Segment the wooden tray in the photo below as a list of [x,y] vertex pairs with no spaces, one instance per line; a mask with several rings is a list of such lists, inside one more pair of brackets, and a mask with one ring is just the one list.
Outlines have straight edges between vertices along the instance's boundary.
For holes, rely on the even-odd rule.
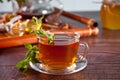
[[[36,35],[32,34],[25,35],[21,36],[8,36],[4,34],[0,34],[0,48],[5,48],[18,46],[30,43],[33,44],[33,43],[37,43],[37,40]],[[99,31],[98,27],[94,28],[90,29],[92,28],[77,28],[66,30],[65,31],[75,32],[79,33],[81,37],[91,36],[96,35],[98,35]],[[59,33],[59,31],[55,31],[54,33]],[[63,31],[62,29],[61,31]]]
[[37,42],[37,40],[36,35],[30,34],[29,35],[25,35],[20,37],[21,36],[12,36],[14,37],[10,36],[12,37],[8,36],[0,35],[0,48],[5,48],[18,46],[30,43],[32,43],[32,44]]
[[[95,20],[85,17],[80,16],[69,12],[63,11],[62,14],[64,16],[80,22],[86,25],[92,26],[93,27],[79,28],[73,25],[70,27],[74,27],[66,31],[77,32],[79,33],[81,37],[89,36],[96,35],[99,33],[99,30],[97,26],[97,22],[95,22]],[[37,43],[37,40],[36,35],[30,34],[25,35],[20,37],[21,36],[9,36],[5,34],[1,34],[0,32],[0,48],[5,48],[19,46],[29,43],[34,44],[32,43]],[[59,12],[60,10],[56,8],[55,7],[55,12]]]

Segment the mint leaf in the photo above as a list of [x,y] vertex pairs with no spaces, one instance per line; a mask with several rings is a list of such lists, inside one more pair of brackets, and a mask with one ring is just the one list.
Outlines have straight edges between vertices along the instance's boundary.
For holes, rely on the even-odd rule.
[[39,62],[37,58],[36,59],[36,54],[40,54],[38,53],[38,49],[36,45],[33,45],[33,46],[30,44],[26,44],[25,46],[28,50],[24,59],[17,63],[16,67],[24,72],[26,72],[27,71],[29,67],[29,63],[30,61],[34,63],[35,63]]
[[49,33],[43,29],[42,28],[42,24],[41,26],[42,22],[43,16],[42,17],[38,19],[39,18],[35,17],[32,18],[35,24],[34,26],[39,29],[36,30],[38,31],[33,31],[34,34],[36,34],[41,37],[41,36],[45,36],[48,40],[48,43],[52,43],[54,39],[54,34],[53,34],[49,32]]
[[32,45],[30,44],[25,44],[25,48],[29,49],[30,51],[32,49]]
[[22,71],[25,72],[28,70],[29,64],[28,60],[24,60],[20,61],[19,63],[17,63],[16,67]]

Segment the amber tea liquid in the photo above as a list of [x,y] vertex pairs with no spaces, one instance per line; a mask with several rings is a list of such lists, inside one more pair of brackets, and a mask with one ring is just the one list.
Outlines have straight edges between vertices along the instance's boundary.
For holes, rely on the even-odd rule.
[[77,56],[79,42],[75,42],[75,41],[71,43],[65,42],[65,41],[61,43],[58,42],[60,41],[55,41],[54,44],[49,44],[45,42],[46,43],[42,42],[39,42],[38,45],[40,53],[40,59],[45,66],[55,69],[64,69],[74,64],[74,63],[76,59],[76,54]]
[[[118,29],[120,30],[120,4],[115,4],[114,2],[114,5],[112,1],[110,2],[108,3],[110,4],[104,4],[103,2],[101,9],[101,15],[100,13],[102,23],[104,28],[115,30],[119,30]],[[117,3],[117,2],[116,1],[116,3]],[[120,2],[119,1],[119,3],[120,3]]]

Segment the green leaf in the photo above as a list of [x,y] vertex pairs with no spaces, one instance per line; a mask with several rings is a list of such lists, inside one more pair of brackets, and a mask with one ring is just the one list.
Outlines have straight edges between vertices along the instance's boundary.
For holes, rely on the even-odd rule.
[[38,48],[35,44],[32,49],[36,51],[38,51]]
[[21,61],[18,63],[17,63],[16,67],[24,72],[26,72],[28,68],[29,64],[27,60],[23,60]]
[[32,59],[31,57],[31,62],[36,63],[39,61],[36,59],[36,53],[32,53],[32,57],[31,55]]
[[33,45],[33,46],[30,44],[26,44],[25,46],[28,50],[24,59],[17,63],[16,67],[24,72],[28,70],[29,66],[29,63],[30,61],[34,63],[39,62],[37,58],[36,60],[36,54],[40,54],[38,53],[38,49],[36,45]]
[[16,0],[20,3],[25,2],[25,0]]
[[30,51],[32,49],[32,45],[30,44],[25,44],[25,48],[29,49]]
[[31,50],[28,50],[26,54],[26,57],[24,58],[29,59],[31,55]]
[[1,0],[0,0],[0,2],[4,2]]

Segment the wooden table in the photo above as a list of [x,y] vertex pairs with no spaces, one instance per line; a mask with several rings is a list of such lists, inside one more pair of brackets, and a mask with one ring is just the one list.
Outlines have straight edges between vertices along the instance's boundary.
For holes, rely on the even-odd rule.
[[[27,73],[23,73],[18,70],[15,66],[17,62],[21,60],[24,57],[27,50],[22,46],[10,48],[0,49],[0,80],[120,80],[120,31],[115,31],[102,29],[101,22],[100,24],[99,12],[80,12],[79,14],[92,18],[96,19],[96,20],[99,24],[100,32],[98,36],[93,36],[89,37],[81,38],[81,41],[84,41],[88,43],[90,48],[89,53],[87,57],[88,61],[89,61],[88,64],[87,68],[79,72],[73,74],[67,75],[56,76],[52,75],[48,75],[37,72],[31,69]],[[73,24],[78,25],[79,25],[79,23],[72,20],[63,19]]]

